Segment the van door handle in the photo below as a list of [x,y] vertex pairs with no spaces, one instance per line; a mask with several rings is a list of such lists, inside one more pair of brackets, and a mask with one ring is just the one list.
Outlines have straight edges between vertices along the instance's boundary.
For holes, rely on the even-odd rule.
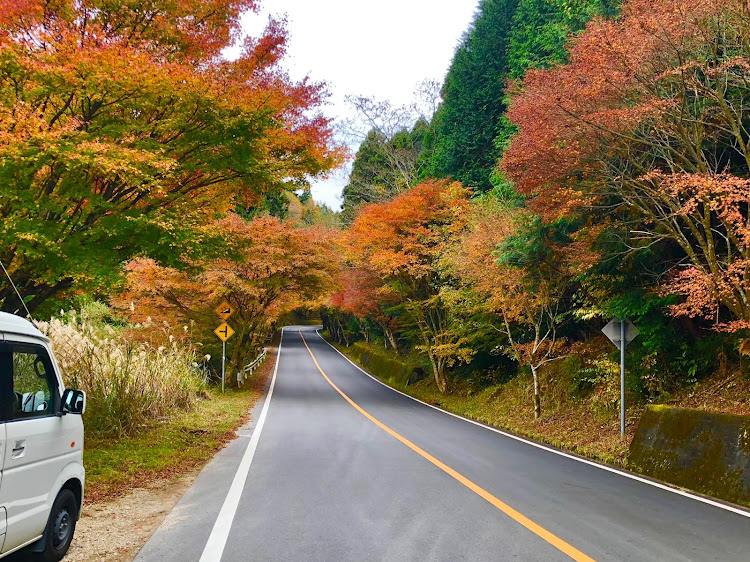
[[23,457],[25,453],[25,440],[20,441],[16,441],[12,450],[12,459],[15,459]]

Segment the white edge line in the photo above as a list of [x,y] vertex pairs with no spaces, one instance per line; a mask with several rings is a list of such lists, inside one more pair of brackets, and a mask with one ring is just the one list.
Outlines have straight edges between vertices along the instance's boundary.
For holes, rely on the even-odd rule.
[[414,397],[404,393],[386,384],[363,369],[324,338],[317,329],[316,334],[326,343],[357,369],[383,386],[408,398],[435,410],[463,421],[526,444],[612,473],[664,490],[749,518],[750,512],[688,492],[684,490],[663,484],[605,465],[540,444],[470,419],[461,416],[422,401]]
[[231,485],[202,554],[199,562],[220,562],[228,537],[254,456],[266,418],[274,388],[280,360],[284,331],[282,327],[275,367],[269,390],[255,428],[234,477]]

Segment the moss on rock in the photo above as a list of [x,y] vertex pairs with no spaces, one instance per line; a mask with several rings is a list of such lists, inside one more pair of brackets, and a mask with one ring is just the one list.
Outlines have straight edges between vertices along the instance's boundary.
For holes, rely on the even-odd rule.
[[661,480],[739,504],[750,505],[750,417],[715,413],[664,406],[649,406],[642,416],[628,455],[629,468]]

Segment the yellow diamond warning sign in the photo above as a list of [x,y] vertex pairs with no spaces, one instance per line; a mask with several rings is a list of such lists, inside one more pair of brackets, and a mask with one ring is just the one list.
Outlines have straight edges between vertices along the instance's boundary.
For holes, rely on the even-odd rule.
[[234,313],[234,308],[226,301],[225,301],[215,310],[222,319],[226,320]]
[[225,322],[218,327],[213,331],[223,342],[225,342],[234,334],[234,330]]

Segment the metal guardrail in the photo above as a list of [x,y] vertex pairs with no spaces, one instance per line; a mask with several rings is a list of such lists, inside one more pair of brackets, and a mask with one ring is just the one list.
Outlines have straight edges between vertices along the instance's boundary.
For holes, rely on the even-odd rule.
[[252,362],[246,365],[242,370],[238,372],[237,377],[238,384],[240,385],[252,375],[255,369],[263,363],[267,356],[267,348],[264,347],[263,350],[257,358]]

